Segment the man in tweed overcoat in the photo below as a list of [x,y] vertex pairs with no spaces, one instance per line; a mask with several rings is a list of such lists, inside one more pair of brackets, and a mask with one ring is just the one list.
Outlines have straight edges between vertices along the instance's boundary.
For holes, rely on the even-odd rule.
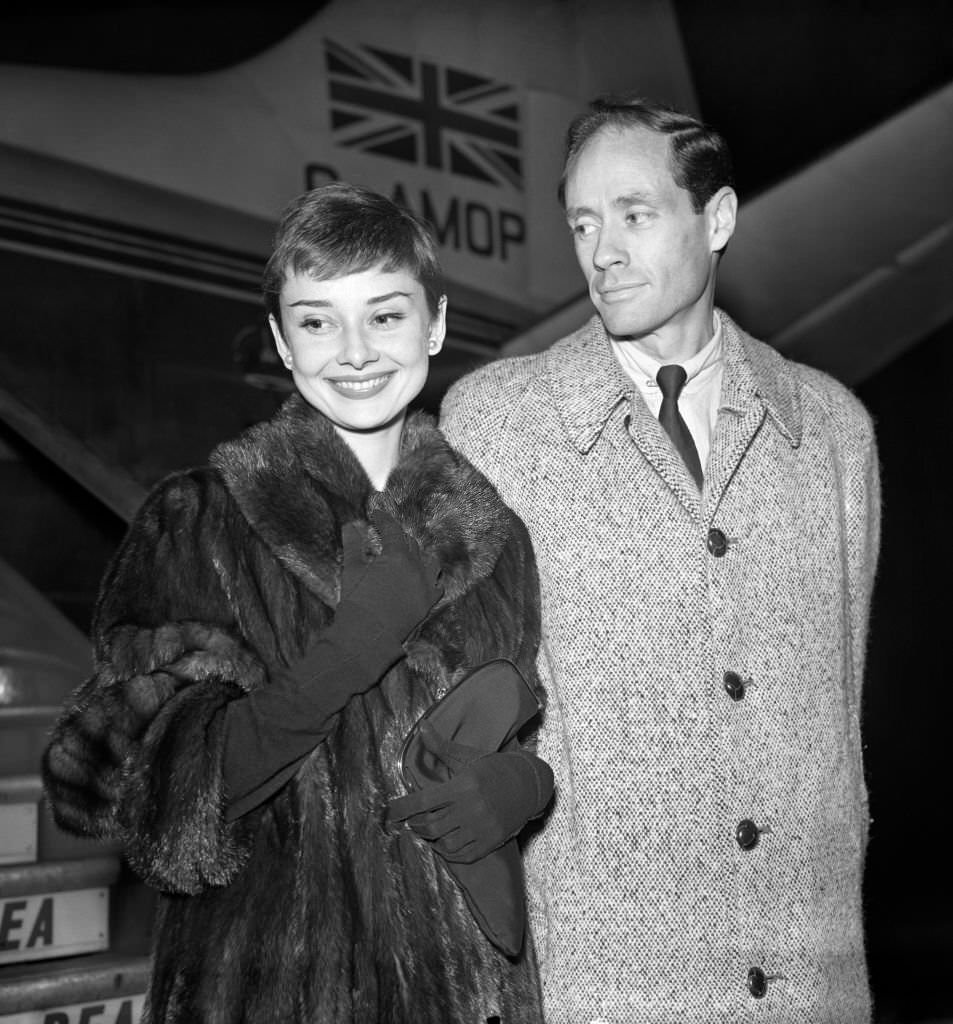
[[[600,101],[571,127],[562,192],[578,258],[598,314],[583,328],[538,355],[498,361],[457,382],[445,400],[442,423],[448,436],[495,484],[529,528],[538,555],[543,601],[542,674],[551,696],[538,751],[555,769],[558,796],[551,818],[527,850],[532,921],[540,961],[548,1024],[745,1024],[865,1024],[871,1013],[864,949],[861,886],[869,819],[862,761],[860,710],[867,621],[879,539],[878,467],[870,417],[846,387],[754,340],[712,305],[716,269],[735,226],[736,200],[725,142],[694,119],[641,101]],[[695,451],[678,448],[660,422],[659,366],[681,364],[688,379],[676,404]]]

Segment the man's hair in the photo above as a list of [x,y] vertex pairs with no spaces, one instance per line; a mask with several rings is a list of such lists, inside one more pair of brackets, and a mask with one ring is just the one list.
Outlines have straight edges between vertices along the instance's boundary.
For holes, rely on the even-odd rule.
[[567,177],[579,155],[590,140],[600,131],[642,128],[669,136],[673,178],[677,186],[689,192],[694,212],[701,213],[708,201],[721,187],[733,185],[732,161],[726,142],[720,134],[693,117],[674,109],[640,97],[616,96],[603,96],[591,102],[589,111],[579,116],[571,123],[567,133],[565,163],[558,191],[559,202],[565,207]]
[[306,274],[318,280],[326,280],[382,266],[383,271],[407,270],[423,286],[431,316],[436,315],[445,288],[435,243],[427,227],[411,213],[383,195],[363,187],[343,182],[331,182],[317,187],[297,197],[283,211],[276,232],[272,251],[262,276],[265,308],[281,327],[280,293],[287,274]]

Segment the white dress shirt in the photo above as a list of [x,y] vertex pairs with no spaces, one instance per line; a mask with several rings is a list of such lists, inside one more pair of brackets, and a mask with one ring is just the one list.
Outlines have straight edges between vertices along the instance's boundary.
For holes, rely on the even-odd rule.
[[[695,356],[679,364],[686,370],[687,379],[678,399],[678,408],[694,440],[703,472],[707,470],[707,461],[719,406],[723,370],[721,321],[715,312],[713,337]],[[610,340],[611,347],[622,368],[633,380],[652,414],[657,417],[662,403],[662,395],[655,378],[661,366],[669,364],[657,361],[639,348],[635,343]]]

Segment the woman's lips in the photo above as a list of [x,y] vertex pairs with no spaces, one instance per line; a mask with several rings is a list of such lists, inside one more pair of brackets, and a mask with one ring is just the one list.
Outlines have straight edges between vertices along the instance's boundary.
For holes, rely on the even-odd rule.
[[393,371],[364,378],[329,378],[327,382],[336,392],[346,398],[359,400],[373,397],[386,387],[393,375]]

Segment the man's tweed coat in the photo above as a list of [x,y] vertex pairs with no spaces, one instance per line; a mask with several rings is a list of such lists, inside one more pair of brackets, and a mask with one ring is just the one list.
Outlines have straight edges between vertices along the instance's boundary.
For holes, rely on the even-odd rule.
[[[491,658],[510,657],[534,682],[539,612],[535,570],[526,531],[482,475],[449,447],[429,417],[417,413],[405,426],[400,459],[383,492],[375,493],[358,461],[322,415],[293,395],[275,418],[216,450],[212,467],[174,475],[150,495],[105,577],[94,621],[96,673],[73,697],[57,727],[44,764],[47,790],[60,823],[82,833],[124,839],[132,865],[161,892],[155,940],[155,961],[146,1019],[159,1024],[482,1024],[495,1013],[509,1024],[540,1024],[538,983],[531,954],[511,962],[484,939],[441,859],[409,830],[386,825],[386,801],[405,792],[397,765],[403,739],[424,710],[466,671]],[[222,774],[223,708],[246,691],[267,685],[270,667],[298,656],[316,630],[329,621],[338,598],[342,525],[351,521],[367,532],[369,510],[384,508],[442,565],[444,595],[381,685],[347,703],[330,734],[272,800],[234,823],[226,823]]]
[[[824,374],[791,362],[744,334],[723,313],[725,367],[719,413],[701,497],[664,432],[613,356],[599,318],[541,354],[493,363],[457,383],[445,399],[443,425],[448,437],[487,474],[528,527],[537,553],[543,601],[541,671],[550,695],[539,751],[555,770],[558,795],[554,813],[527,853],[532,920],[541,966],[547,1024],[694,1024],[698,1023],[863,1024],[870,1012],[862,926],[861,886],[868,822],[859,721],[866,627],[880,529],[877,463],[870,418],[850,392]],[[735,830],[745,820],[760,828],[754,848],[742,849]],[[753,967],[768,976],[766,994],[752,996],[747,979]]]

